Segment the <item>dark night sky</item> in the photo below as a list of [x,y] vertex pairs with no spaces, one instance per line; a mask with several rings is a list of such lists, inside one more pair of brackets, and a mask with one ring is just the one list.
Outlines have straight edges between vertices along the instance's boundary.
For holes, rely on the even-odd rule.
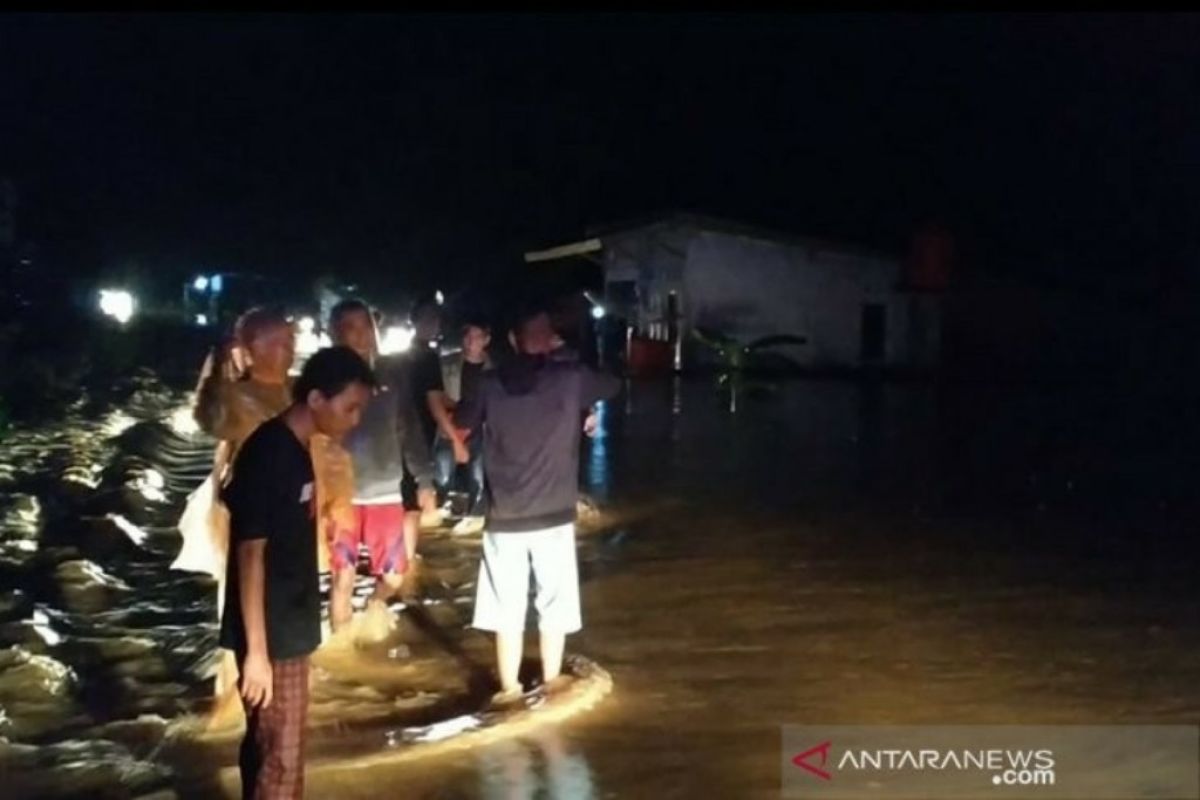
[[135,258],[169,273],[215,265],[280,272],[384,273],[419,283],[454,276],[461,281],[516,261],[522,248],[570,240],[587,225],[679,208],[902,251],[914,226],[934,214],[946,219],[979,258],[1063,280],[1146,271],[1151,261],[1180,258],[1200,230],[1200,17],[846,16],[835,17],[715,16],[325,17],[6,17],[0,20],[0,172],[16,179],[22,194],[24,232],[90,270]]

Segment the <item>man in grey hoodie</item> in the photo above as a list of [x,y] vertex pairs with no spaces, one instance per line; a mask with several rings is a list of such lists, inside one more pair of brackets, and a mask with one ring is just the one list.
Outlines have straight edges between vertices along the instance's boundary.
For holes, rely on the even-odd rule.
[[433,463],[413,398],[410,371],[406,360],[379,355],[376,328],[369,307],[359,299],[342,300],[331,311],[329,326],[335,343],[355,350],[373,369],[379,383],[358,427],[343,441],[352,458],[355,488],[353,526],[331,533],[330,559],[333,576],[330,605],[331,626],[336,633],[352,619],[351,599],[357,568],[359,545],[367,545],[371,573],[376,577],[376,588],[366,607],[374,637],[384,636],[391,621],[386,603],[400,591],[409,566],[408,544],[414,541],[421,512],[436,508]]
[[549,690],[559,683],[566,635],[582,628],[575,544],[575,530],[581,421],[586,410],[619,392],[619,379],[576,362],[551,358],[558,341],[547,312],[536,305],[521,314],[510,336],[516,355],[482,378],[478,391],[456,409],[456,423],[476,436],[482,430],[488,498],[488,516],[472,626],[496,633],[496,649],[501,690],[494,700],[499,705],[515,701],[521,694],[518,672],[521,661],[531,573],[535,583],[543,682]]

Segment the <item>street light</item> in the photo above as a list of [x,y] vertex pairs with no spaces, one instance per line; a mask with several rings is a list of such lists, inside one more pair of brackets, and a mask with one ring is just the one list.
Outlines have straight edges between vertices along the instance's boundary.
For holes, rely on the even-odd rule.
[[129,322],[136,310],[136,301],[132,294],[126,290],[114,289],[100,289],[98,303],[101,313],[111,317],[123,325]]

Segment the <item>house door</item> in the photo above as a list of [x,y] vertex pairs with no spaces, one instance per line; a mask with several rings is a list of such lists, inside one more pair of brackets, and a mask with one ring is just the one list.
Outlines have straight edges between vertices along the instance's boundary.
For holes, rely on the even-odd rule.
[[878,303],[867,303],[862,305],[861,334],[861,357],[863,362],[873,362],[883,360],[886,350],[886,306]]

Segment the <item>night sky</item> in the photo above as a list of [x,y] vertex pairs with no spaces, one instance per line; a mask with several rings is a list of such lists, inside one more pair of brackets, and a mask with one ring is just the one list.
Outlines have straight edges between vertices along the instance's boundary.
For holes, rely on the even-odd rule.
[[22,233],[56,256],[57,267],[91,275],[132,259],[170,276],[218,266],[293,275],[335,272],[350,278],[384,274],[413,284],[474,279],[519,264],[521,250],[581,238],[585,226],[683,209],[904,252],[914,228],[933,218],[946,221],[973,260],[1046,281],[1135,280],[1160,262],[1185,263],[1200,231],[1200,18],[1193,16],[421,16],[321,16],[5,17],[0,22],[0,173],[18,181]]

